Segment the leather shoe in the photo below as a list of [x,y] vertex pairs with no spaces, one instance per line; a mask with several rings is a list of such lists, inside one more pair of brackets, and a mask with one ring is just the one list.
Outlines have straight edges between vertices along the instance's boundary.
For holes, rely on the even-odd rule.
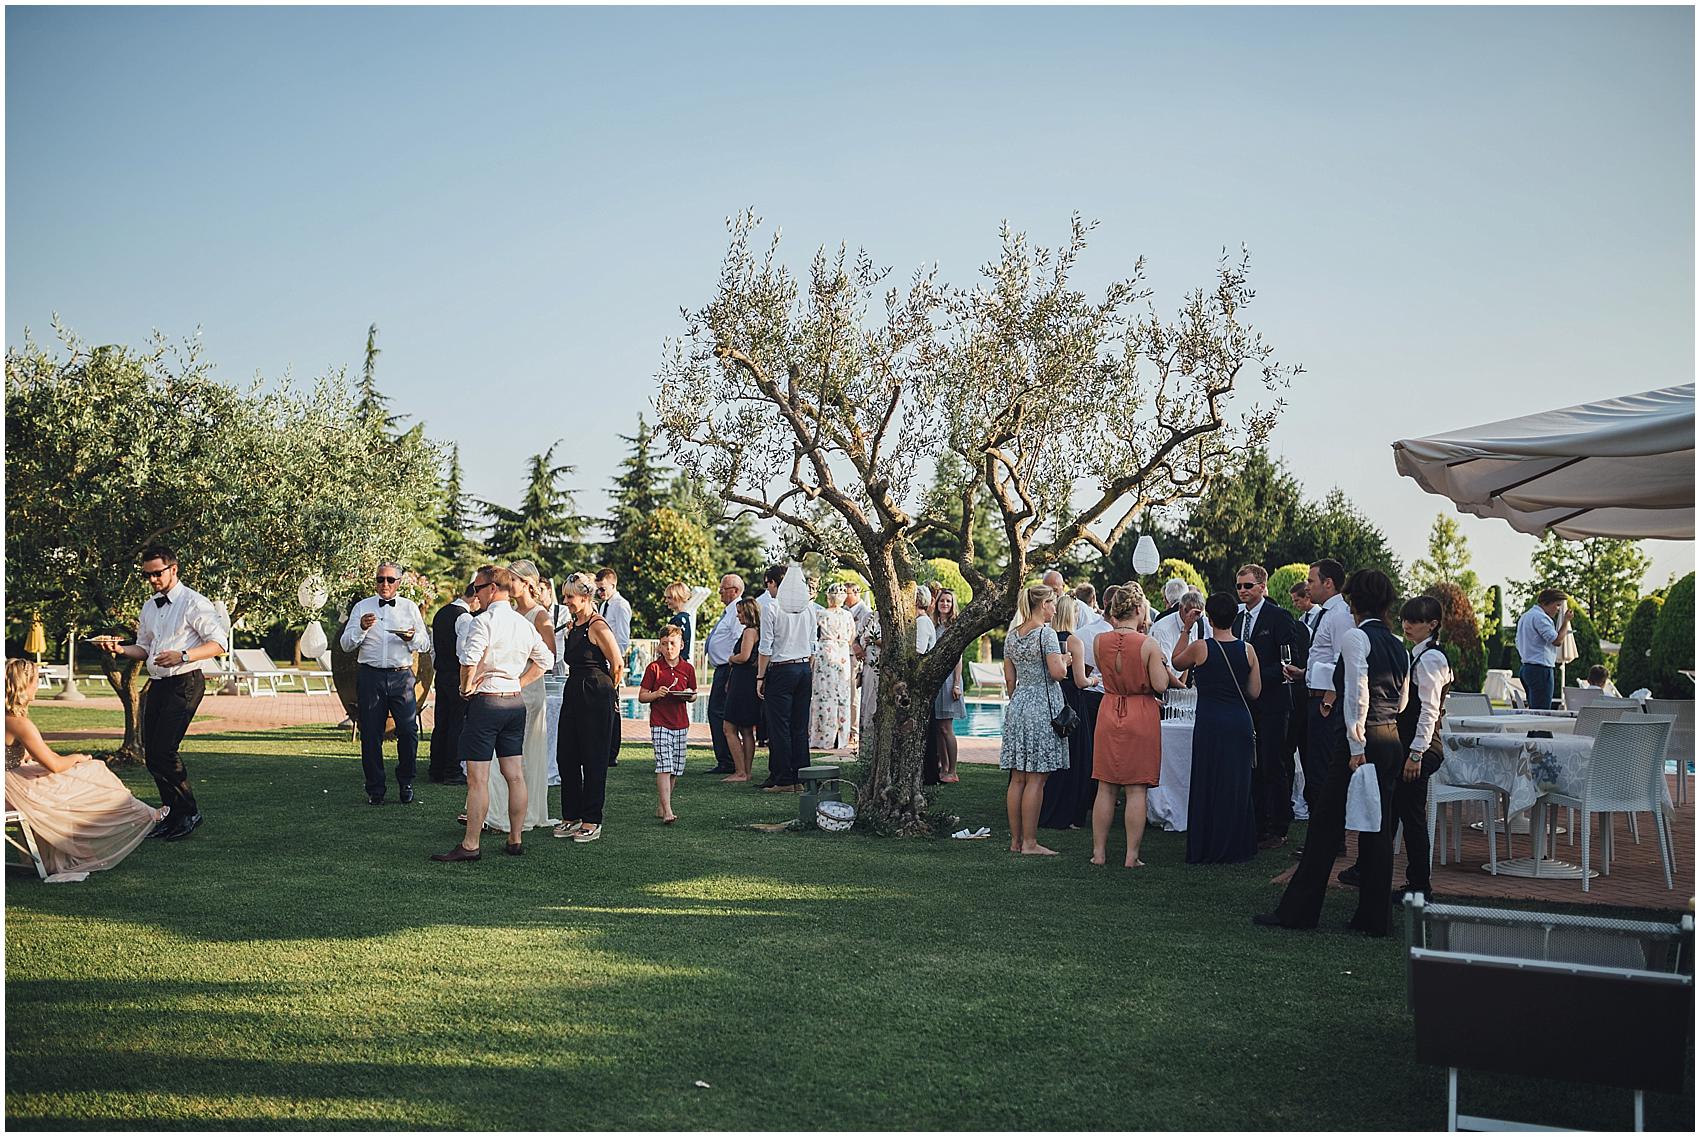
[[524,847],[522,843],[509,842],[504,843],[504,852],[510,856],[519,856],[524,854]]
[[379,806],[383,805],[385,800],[382,795],[368,795],[367,800],[368,804],[372,806]]
[[400,804],[407,805],[414,804],[416,799],[413,788],[410,786],[404,787],[400,790],[399,799]]
[[198,812],[184,819],[164,835],[165,841],[176,841],[189,837],[192,833],[202,822],[202,814]]
[[430,860],[442,863],[467,862],[477,862],[481,857],[481,850],[469,850],[459,843],[446,853],[431,854]]
[[1340,883],[1352,887],[1360,886],[1360,870],[1358,865],[1352,865],[1338,873],[1336,878]]
[[147,835],[147,839],[163,838],[174,828],[178,820],[174,817],[168,816],[157,823]]

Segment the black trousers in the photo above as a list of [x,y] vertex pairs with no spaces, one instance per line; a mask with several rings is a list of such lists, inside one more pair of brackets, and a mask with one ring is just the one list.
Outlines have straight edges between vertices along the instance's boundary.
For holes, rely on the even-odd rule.
[[1313,824],[1329,775],[1333,751],[1346,745],[1341,709],[1337,707],[1328,717],[1321,714],[1321,699],[1313,695],[1308,701],[1306,713],[1306,727],[1300,753],[1300,759],[1305,777],[1304,795]]
[[1257,753],[1252,782],[1255,823],[1259,839],[1287,836],[1292,817],[1291,795],[1294,771],[1292,749],[1287,745],[1289,714],[1282,712],[1254,714]]
[[[1342,728],[1337,746],[1330,744],[1329,763],[1324,793],[1312,813],[1303,857],[1275,913],[1283,925],[1292,928],[1314,928],[1318,923],[1334,861],[1334,853],[1344,839],[1347,792],[1352,773],[1348,766],[1350,756]],[[1349,925],[1372,935],[1385,935],[1389,929],[1392,862],[1390,818],[1394,783],[1405,756],[1395,723],[1367,726],[1365,758],[1375,769],[1380,794],[1383,825],[1378,832],[1359,835],[1360,884],[1357,909]]]
[[731,668],[729,664],[714,667],[706,712],[716,764],[715,772],[732,772],[734,768],[730,746],[724,733],[724,716],[729,694]]
[[558,717],[557,742],[557,764],[561,782],[562,819],[596,826],[603,823],[610,750],[617,752],[620,737],[617,699],[610,675],[597,668],[585,668],[583,675],[570,673]]
[[1403,825],[1403,839],[1408,861],[1405,883],[1414,888],[1426,891],[1431,888],[1430,863],[1430,845],[1427,827],[1427,811],[1429,776],[1425,775],[1412,782],[1403,781],[1402,766],[1392,794],[1393,805],[1390,824],[1386,827],[1390,843],[1394,827]]
[[386,719],[394,718],[398,755],[396,778],[399,788],[410,789],[415,780],[418,740],[418,712],[414,689],[415,677],[411,669],[383,669],[360,664],[357,681],[357,700],[362,760],[366,793],[371,797],[383,797],[387,786],[383,766],[383,744]]
[[798,771],[810,763],[809,724],[812,701],[812,668],[805,662],[770,664],[766,672],[763,687],[769,734],[769,784],[794,785],[799,783]]
[[456,779],[462,775],[458,758],[459,741],[468,706],[467,702],[461,695],[457,684],[449,687],[438,685],[435,689],[434,723],[430,739],[430,759],[428,775],[430,781],[439,783]]
[[205,673],[199,669],[172,677],[151,679],[143,693],[141,711],[141,734],[147,769],[156,781],[162,804],[169,807],[171,820],[176,822],[198,813],[199,808],[180,754],[181,742],[201,703],[205,690]]

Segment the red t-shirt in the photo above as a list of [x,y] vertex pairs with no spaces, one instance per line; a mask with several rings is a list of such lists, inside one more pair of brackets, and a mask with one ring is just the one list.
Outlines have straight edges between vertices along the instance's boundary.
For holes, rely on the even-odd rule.
[[[693,665],[682,658],[670,668],[665,660],[658,658],[649,664],[642,679],[641,690],[695,689],[697,682]],[[673,696],[659,699],[649,704],[651,725],[676,730],[687,729],[689,725],[688,705],[682,697]]]

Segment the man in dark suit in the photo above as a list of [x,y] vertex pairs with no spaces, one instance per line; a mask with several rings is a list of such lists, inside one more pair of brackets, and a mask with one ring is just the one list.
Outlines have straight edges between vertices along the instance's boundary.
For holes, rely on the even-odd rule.
[[442,607],[432,620],[432,646],[435,669],[434,691],[435,709],[430,744],[429,780],[434,783],[465,786],[466,780],[458,760],[459,741],[467,704],[460,692],[460,678],[457,647],[457,626],[463,618],[470,618],[477,606],[477,597],[469,583],[463,596]]
[[1262,683],[1260,696],[1251,702],[1257,745],[1256,764],[1253,771],[1253,801],[1259,848],[1276,848],[1285,844],[1292,817],[1291,800],[1294,765],[1292,748],[1288,747],[1288,726],[1292,710],[1292,694],[1283,670],[1284,663],[1303,668],[1310,640],[1302,624],[1283,607],[1266,599],[1267,573],[1261,565],[1249,564],[1238,569],[1235,588],[1242,606],[1236,624],[1237,635],[1251,645],[1258,659]]

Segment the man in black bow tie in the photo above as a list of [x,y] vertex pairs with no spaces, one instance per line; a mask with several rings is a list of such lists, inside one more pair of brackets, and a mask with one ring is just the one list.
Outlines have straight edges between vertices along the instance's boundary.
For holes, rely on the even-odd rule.
[[358,601],[352,608],[340,639],[344,652],[358,652],[357,711],[367,801],[372,805],[382,805],[385,797],[386,781],[383,768],[383,737],[387,718],[394,718],[398,749],[397,780],[401,804],[413,804],[419,726],[414,684],[413,654],[430,649],[430,633],[415,602],[398,594],[402,568],[393,562],[380,563],[375,574],[376,594]]
[[162,546],[151,546],[142,553],[140,568],[154,595],[142,605],[135,644],[125,645],[110,637],[93,640],[106,653],[145,661],[150,678],[141,702],[141,734],[147,767],[169,812],[148,836],[176,840],[188,837],[203,819],[179,753],[182,740],[206,691],[202,663],[228,651],[228,637],[209,600],[180,582],[176,553]]

